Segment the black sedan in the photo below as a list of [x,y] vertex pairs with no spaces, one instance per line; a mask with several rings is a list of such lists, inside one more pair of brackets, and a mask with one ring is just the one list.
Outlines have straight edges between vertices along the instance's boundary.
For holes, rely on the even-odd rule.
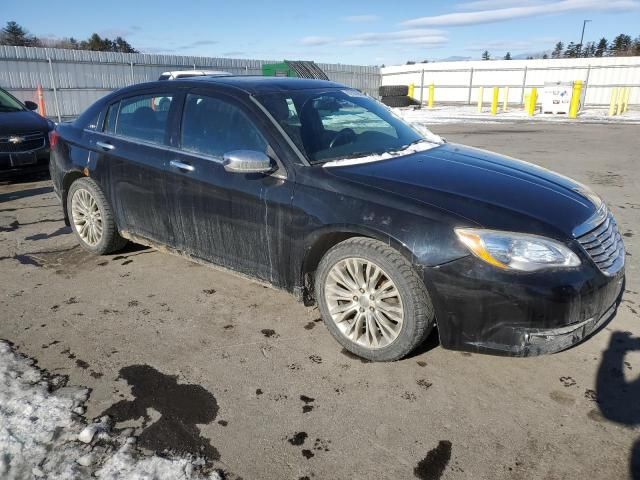
[[83,247],[99,255],[114,252],[131,240],[248,275],[289,291],[308,304],[317,303],[331,335],[351,352],[375,361],[396,360],[408,354],[436,327],[444,348],[520,356],[563,350],[589,336],[614,316],[623,289],[625,252],[615,220],[601,199],[585,186],[543,168],[481,150],[447,143],[424,128],[407,125],[384,105],[352,88],[326,81],[259,77],[208,77],[138,85],[117,91],[89,107],[74,123],[59,125],[51,135],[53,181],[68,221]]
[[46,166],[49,160],[48,132],[55,127],[54,123],[34,112],[38,105],[31,101],[21,102],[4,90],[0,88],[0,172],[14,171],[29,168]]

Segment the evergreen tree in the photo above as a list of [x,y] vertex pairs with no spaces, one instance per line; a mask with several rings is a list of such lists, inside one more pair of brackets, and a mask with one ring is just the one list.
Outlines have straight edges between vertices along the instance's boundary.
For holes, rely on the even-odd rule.
[[115,39],[114,43],[115,45],[115,51],[125,53],[138,53],[138,51],[131,46],[126,40],[119,36]]
[[547,53],[544,53],[542,57],[544,59],[548,59],[549,57]]
[[504,57],[504,60],[511,60],[512,58],[510,52],[507,52]]
[[554,50],[552,52],[552,58],[560,58],[562,55],[564,49],[564,45],[563,42],[558,42],[555,46]]
[[594,55],[596,57],[601,57],[607,52],[608,48],[608,43],[607,39],[603,37],[599,41],[596,48]]
[[490,60],[491,57],[490,54],[486,49],[482,54],[482,60]]
[[564,52],[564,57],[567,58],[576,58],[578,55],[578,46],[572,42],[571,41]]
[[632,48],[632,53],[630,53],[634,56],[640,56],[640,36],[639,36],[634,40]]
[[39,46],[39,42],[37,38],[29,33],[27,30],[14,21],[8,21],[5,27],[0,32],[0,45],[21,46],[33,47],[34,46]]
[[596,48],[596,46],[594,42],[587,42],[589,43],[585,44],[583,50],[582,48],[581,56],[585,58],[590,58],[595,56]]
[[632,40],[630,36],[625,34],[620,34],[615,37],[611,44],[609,48],[610,54],[613,56],[622,56],[629,55],[631,50],[632,44]]

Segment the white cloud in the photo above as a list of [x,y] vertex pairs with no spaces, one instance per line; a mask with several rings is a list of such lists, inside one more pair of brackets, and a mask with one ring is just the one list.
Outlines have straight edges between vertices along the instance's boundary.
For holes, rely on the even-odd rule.
[[407,29],[393,32],[374,32],[358,34],[342,39],[338,39],[330,37],[313,36],[302,38],[301,43],[308,46],[319,46],[333,44],[352,47],[362,47],[373,46],[382,44],[389,45],[440,46],[446,43],[448,40],[446,33],[441,30],[429,29]]
[[309,36],[301,39],[301,44],[309,46],[318,46],[330,44],[335,40],[331,37],[313,36]]
[[445,14],[434,16],[416,18],[403,22],[403,25],[414,27],[429,27],[473,25],[511,20],[518,18],[531,17],[550,14],[556,14],[582,10],[599,11],[621,11],[634,9],[640,7],[640,3],[636,0],[561,0],[556,2],[546,3],[539,3],[530,5],[475,11]]
[[354,16],[350,16],[342,17],[343,22],[344,21],[356,23],[363,23],[374,22],[380,20],[380,17],[377,15],[356,15]]
[[455,9],[462,10],[483,10],[498,9],[514,7],[518,7],[541,4],[545,3],[545,0],[476,0],[457,4],[456,5]]
[[379,32],[358,34],[348,38],[341,43],[347,46],[365,46],[378,45],[382,43],[390,44],[413,45],[423,45],[427,46],[442,45],[448,41],[446,34],[442,30],[426,29],[408,29],[392,32]]

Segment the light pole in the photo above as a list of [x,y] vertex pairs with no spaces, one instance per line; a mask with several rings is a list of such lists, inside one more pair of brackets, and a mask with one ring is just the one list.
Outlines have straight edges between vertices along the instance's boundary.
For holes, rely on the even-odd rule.
[[578,54],[580,54],[582,49],[583,43],[584,35],[586,24],[587,22],[591,22],[591,20],[585,20],[587,19],[583,20],[583,24],[580,42],[578,46]]

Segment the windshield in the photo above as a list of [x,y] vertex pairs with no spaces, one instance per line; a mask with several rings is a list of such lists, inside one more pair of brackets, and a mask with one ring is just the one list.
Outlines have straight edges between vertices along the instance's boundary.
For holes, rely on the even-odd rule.
[[12,112],[23,111],[24,109],[23,105],[6,91],[0,89],[0,112]]
[[397,117],[385,106],[356,90],[347,89],[341,90],[334,89],[325,91],[309,90],[290,91],[260,95],[256,97],[271,114],[311,163],[323,163],[339,159],[355,158],[401,150],[426,139],[424,135]]

